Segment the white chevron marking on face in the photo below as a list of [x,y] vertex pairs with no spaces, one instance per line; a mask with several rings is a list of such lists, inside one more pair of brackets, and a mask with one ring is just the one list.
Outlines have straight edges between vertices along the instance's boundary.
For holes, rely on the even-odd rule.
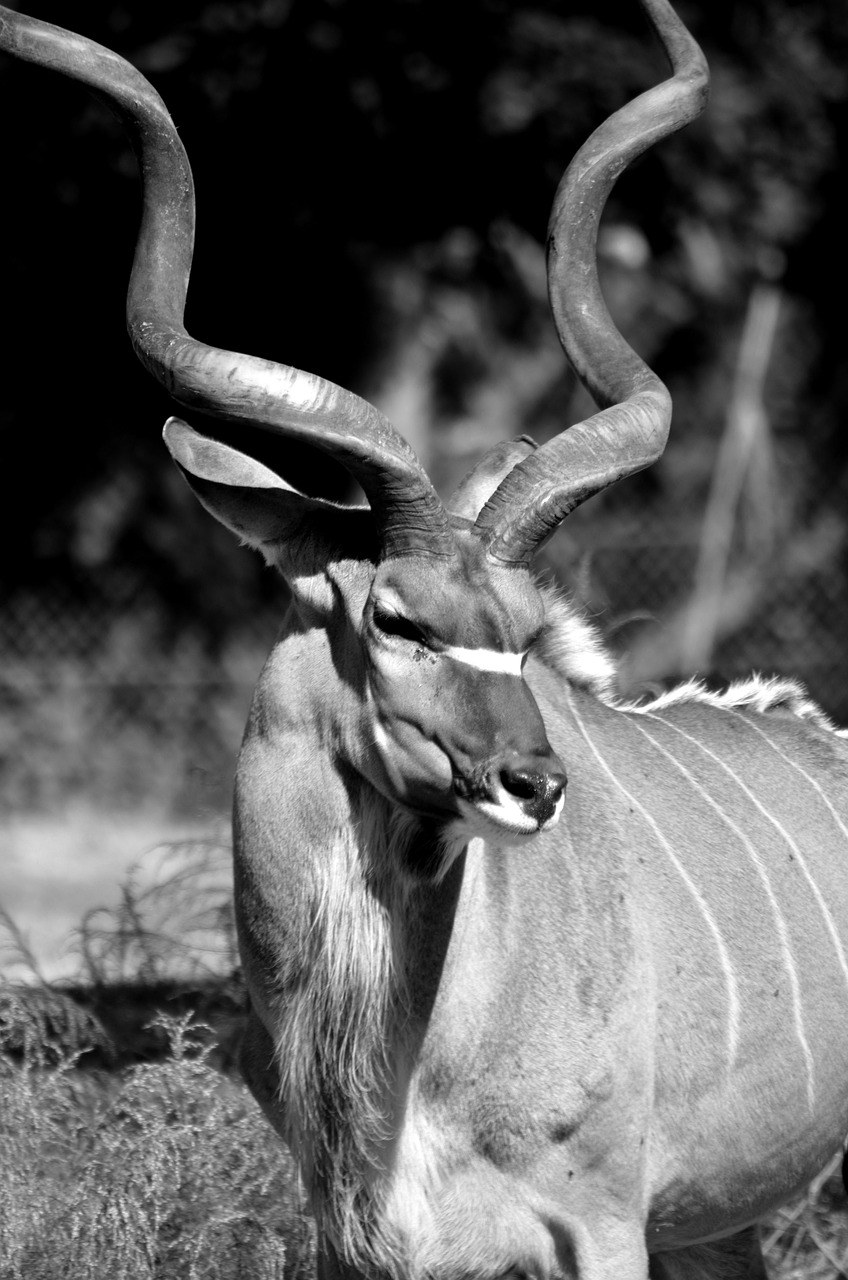
[[481,671],[520,676],[524,657],[524,653],[509,653],[486,649],[474,649],[457,646],[448,646],[441,651],[442,655],[475,668]]

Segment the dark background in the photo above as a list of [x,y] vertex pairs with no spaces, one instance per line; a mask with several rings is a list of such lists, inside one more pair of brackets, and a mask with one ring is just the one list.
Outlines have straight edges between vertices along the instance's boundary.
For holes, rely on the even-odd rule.
[[[443,491],[495,440],[528,431],[541,441],[592,410],[558,349],[545,298],[543,246],[550,201],[566,162],[604,115],[668,73],[636,2],[437,0],[233,0],[174,4],[31,0],[30,12],[78,30],[123,54],[152,80],[171,110],[195,169],[199,228],[187,326],[201,340],[311,369],[376,401],[415,445]],[[832,714],[848,718],[848,678],[845,531],[848,506],[844,300],[848,114],[848,10],[841,0],[748,0],[723,6],[682,0],[677,9],[704,48],[713,76],[707,115],[633,166],[612,196],[600,245],[604,285],[617,322],[670,386],[676,404],[671,444],[662,463],[574,515],[548,551],[547,564],[588,606],[622,658],[625,689],[651,688],[696,668],[718,682],[754,666],[798,672]],[[117,805],[157,791],[177,807],[194,804],[199,786],[223,794],[250,685],[283,603],[283,587],[200,510],[168,462],[159,431],[173,405],[133,359],[122,316],[140,200],[134,159],[115,118],[82,88],[0,56],[4,192],[0,207],[3,278],[0,444],[3,465],[0,696],[7,712],[0,747],[11,803],[28,808],[83,790]],[[319,458],[311,487],[345,496],[347,477]]]

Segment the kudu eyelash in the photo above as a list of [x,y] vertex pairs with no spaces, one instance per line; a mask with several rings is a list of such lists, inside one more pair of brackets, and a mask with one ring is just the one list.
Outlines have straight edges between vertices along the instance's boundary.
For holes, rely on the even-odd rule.
[[402,615],[383,609],[375,608],[372,615],[374,626],[382,635],[389,636],[409,641],[429,648],[428,642],[422,630],[410,620]]

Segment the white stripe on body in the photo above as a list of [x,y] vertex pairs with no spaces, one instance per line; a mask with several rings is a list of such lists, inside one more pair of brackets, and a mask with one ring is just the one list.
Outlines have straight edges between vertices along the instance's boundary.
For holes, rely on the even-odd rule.
[[[787,843],[819,906],[834,947],[843,975],[848,987],[848,961],[833,917],[825,899],[818,886],[798,845],[783,826],[764,806],[728,765],[702,744],[698,743],[702,750],[706,751],[730,774],[752,802],[773,825]],[[730,712],[766,741],[776,754],[798,771],[817,792],[831,814],[843,837],[848,843],[848,829],[819,783],[789,756],[752,720],[738,712]],[[648,716],[668,722],[650,712]],[[677,729],[681,734],[685,731]]]
[[[848,962],[831,912],[815,880],[797,846],[784,830],[783,834],[790,843],[791,848],[820,908],[835,948],[841,969],[848,986]],[[774,751],[788,764],[795,768],[817,792],[831,814],[843,837],[848,845],[848,829],[819,783],[780,748],[760,727],[747,717],[743,717],[743,722],[763,738]]]
[[457,646],[447,646],[440,651],[441,655],[473,667],[480,671],[491,672],[516,676],[521,676],[525,654],[504,652],[482,648],[474,649]]
[[[795,761],[790,757],[748,716],[743,716],[743,723],[762,737],[776,753],[787,763],[797,770],[818,793],[834,819],[847,843],[848,841],[848,829],[820,784]],[[840,731],[835,731],[839,736]]]
[[[696,791],[707,801],[740,841],[748,853],[766,891],[776,924],[785,966],[790,983],[795,1031],[805,1062],[807,1077],[808,1106],[813,1110],[815,1098],[814,1061],[804,1027],[800,986],[797,970],[792,954],[787,926],[764,865],[750,839],[729,815],[675,756],[664,747],[640,724],[633,722],[649,741],[681,771]],[[767,811],[730,766],[700,741],[661,716],[648,712],[644,718],[655,720],[678,733],[708,756],[727,772],[761,813],[772,822],[796,855],[800,866],[806,868],[795,843],[777,820]]]
[[737,980],[727,948],[717,923],[700,891],[677,856],[670,842],[663,834],[653,816],[620,781],[590,738],[566,684],[566,693],[576,724],[593,754],[609,778],[633,808],[651,828],[697,905],[714,939],[727,991],[728,1015],[727,1037],[728,1047],[728,1070],[734,1065],[738,1049],[740,1022],[740,1001]]

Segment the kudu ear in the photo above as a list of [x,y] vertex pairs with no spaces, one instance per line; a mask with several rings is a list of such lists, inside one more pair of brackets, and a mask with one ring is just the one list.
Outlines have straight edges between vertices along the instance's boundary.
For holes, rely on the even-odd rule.
[[268,561],[286,572],[287,551],[294,542],[300,550],[319,541],[328,523],[349,513],[331,503],[301,494],[274,472],[253,458],[215,439],[201,435],[182,420],[172,416],[165,425],[163,437],[169,452],[204,508],[247,544],[261,551]]
[[454,515],[475,522],[485,504],[511,470],[539,446],[529,436],[522,436],[516,440],[503,442],[493,446],[462,480],[446,504],[449,511]]

